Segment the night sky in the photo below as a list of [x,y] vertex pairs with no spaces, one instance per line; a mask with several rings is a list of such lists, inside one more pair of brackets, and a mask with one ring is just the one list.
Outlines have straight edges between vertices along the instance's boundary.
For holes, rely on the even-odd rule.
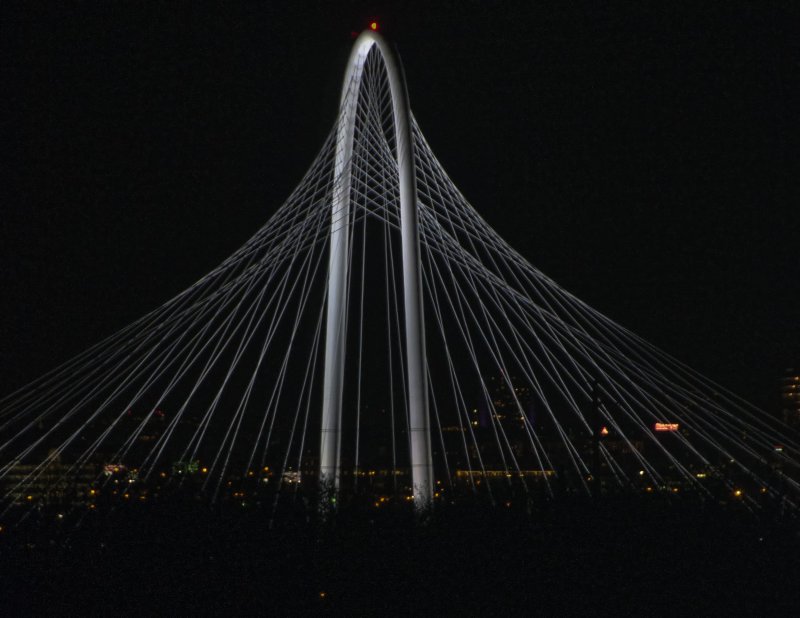
[[776,409],[778,380],[785,367],[800,364],[799,150],[800,46],[797,12],[775,3],[622,3],[615,9],[570,4],[442,2],[434,9],[402,2],[387,10],[376,5],[286,2],[238,4],[205,12],[127,3],[0,7],[0,139],[5,177],[0,188],[0,395],[13,390],[149,311],[197,280],[242,244],[283,202],[314,158],[334,121],[345,62],[355,33],[377,18],[383,33],[400,47],[415,116],[442,165],[485,219],[536,266],[585,301],[703,373],[767,409]]

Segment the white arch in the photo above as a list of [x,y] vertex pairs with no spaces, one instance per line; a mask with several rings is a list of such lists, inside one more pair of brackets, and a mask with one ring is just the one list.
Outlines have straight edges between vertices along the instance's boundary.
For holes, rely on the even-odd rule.
[[408,95],[402,69],[396,55],[380,34],[367,29],[356,40],[347,65],[340,104],[340,114],[335,161],[335,181],[332,200],[325,362],[320,460],[320,482],[325,500],[335,498],[340,482],[340,458],[343,380],[344,376],[346,331],[346,307],[350,226],[340,224],[350,218],[350,182],[356,110],[365,60],[374,45],[379,49],[386,70],[391,93],[396,139],[396,149],[399,180],[408,393],[410,432],[410,456],[415,507],[424,511],[430,506],[433,495],[433,471],[431,450],[423,307],[421,293],[420,254],[415,167]]

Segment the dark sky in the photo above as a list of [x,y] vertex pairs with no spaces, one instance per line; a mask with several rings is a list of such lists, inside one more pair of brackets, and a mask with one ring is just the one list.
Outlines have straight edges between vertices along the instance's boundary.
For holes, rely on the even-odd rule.
[[800,62],[797,12],[774,3],[620,3],[617,8],[473,2],[437,3],[437,9],[397,2],[392,9],[330,2],[244,3],[204,12],[134,3],[83,4],[58,9],[3,3],[0,13],[1,140],[5,174],[0,193],[0,392],[8,392],[147,312],[195,281],[243,243],[281,204],[313,159],[333,122],[351,36],[374,18],[399,48],[408,78],[412,110],[446,170],[481,214],[534,264],[582,299],[702,372],[762,406],[776,407],[777,380],[785,367],[800,363],[798,213]]

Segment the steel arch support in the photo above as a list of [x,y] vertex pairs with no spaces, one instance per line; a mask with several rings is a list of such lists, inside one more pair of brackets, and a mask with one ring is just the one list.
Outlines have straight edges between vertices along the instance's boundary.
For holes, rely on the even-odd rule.
[[423,304],[421,292],[421,267],[415,166],[408,94],[401,65],[393,50],[378,33],[367,29],[356,40],[347,65],[340,103],[340,113],[335,160],[335,179],[332,199],[324,380],[320,460],[320,482],[324,504],[331,505],[335,502],[340,483],[340,462],[342,422],[342,400],[346,343],[348,260],[350,237],[350,182],[356,110],[364,65],[369,52],[375,45],[379,49],[387,74],[391,92],[396,141],[399,182],[408,391],[407,395],[410,433],[409,440],[414,503],[417,511],[427,511],[432,503],[434,484],[430,432]]

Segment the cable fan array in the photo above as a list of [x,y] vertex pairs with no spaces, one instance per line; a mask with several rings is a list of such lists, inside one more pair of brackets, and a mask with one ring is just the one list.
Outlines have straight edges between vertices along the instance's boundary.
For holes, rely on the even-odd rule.
[[[92,509],[102,502],[149,501],[178,490],[244,505],[266,502],[275,505],[314,493],[318,476],[329,239],[334,226],[350,230],[340,500],[361,499],[378,509],[387,502],[410,500],[409,422],[406,389],[397,147],[387,72],[377,48],[367,55],[358,86],[355,128],[349,171],[350,210],[347,216],[331,222],[340,116],[315,160],[291,196],[255,235],[217,268],[164,305],[0,401],[0,476],[3,516],[46,507]],[[563,290],[504,242],[457,190],[412,118],[427,351],[426,365],[437,500],[454,500],[472,496],[492,501],[618,491],[687,492],[716,497],[721,493],[755,508],[771,498],[797,508],[799,442],[789,428],[688,368]]]

